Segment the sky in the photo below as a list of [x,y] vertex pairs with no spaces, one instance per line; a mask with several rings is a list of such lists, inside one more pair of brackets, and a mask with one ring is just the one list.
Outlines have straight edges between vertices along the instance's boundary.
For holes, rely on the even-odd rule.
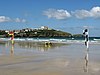
[[74,34],[80,34],[84,31],[82,30],[88,27],[90,36],[95,36],[100,37],[100,0],[0,0],[0,30],[12,30],[16,29],[31,28],[40,28],[42,26],[47,26],[54,29],[60,30]]

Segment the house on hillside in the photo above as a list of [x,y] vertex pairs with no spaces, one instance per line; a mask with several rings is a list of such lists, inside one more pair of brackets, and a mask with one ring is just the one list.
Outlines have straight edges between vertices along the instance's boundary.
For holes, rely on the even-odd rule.
[[46,26],[41,26],[41,28],[39,29],[44,30],[48,30],[48,27]]

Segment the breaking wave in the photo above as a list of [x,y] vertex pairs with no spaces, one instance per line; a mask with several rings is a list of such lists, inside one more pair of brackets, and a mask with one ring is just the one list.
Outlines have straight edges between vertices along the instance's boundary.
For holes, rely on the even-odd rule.
[[[14,41],[19,41],[32,42],[47,42],[60,43],[84,43],[84,39],[83,38],[79,39],[81,38],[14,38]],[[94,38],[93,40],[93,38],[89,40],[89,43],[92,44],[100,44],[100,39],[96,39]],[[0,38],[0,41],[10,41],[10,38]]]

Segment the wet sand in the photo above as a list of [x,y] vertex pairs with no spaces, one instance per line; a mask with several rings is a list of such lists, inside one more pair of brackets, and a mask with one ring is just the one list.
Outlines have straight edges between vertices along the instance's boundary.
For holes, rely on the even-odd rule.
[[[6,43],[0,44],[0,75],[100,75],[100,45],[98,44],[93,45],[92,43],[90,46],[90,48],[88,52],[85,50],[85,46],[82,44],[56,44],[52,46],[47,46],[35,43],[36,44],[28,43],[30,42],[24,43],[20,42],[13,45]],[[87,58],[86,58],[88,55],[88,63],[86,60]]]

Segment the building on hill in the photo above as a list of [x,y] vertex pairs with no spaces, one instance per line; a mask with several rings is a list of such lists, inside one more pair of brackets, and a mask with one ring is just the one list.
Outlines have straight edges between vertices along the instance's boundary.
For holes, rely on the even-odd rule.
[[41,29],[42,30],[46,30],[50,29],[46,26],[41,26],[40,30]]

